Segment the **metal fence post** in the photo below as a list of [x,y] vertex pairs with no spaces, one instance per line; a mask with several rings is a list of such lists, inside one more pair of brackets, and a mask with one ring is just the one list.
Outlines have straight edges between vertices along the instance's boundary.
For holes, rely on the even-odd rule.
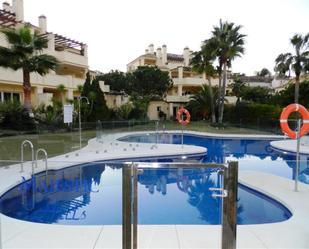
[[138,227],[138,165],[137,165],[133,163],[132,166],[132,178],[133,184],[132,182],[133,188],[133,196],[132,201],[133,201],[132,205],[133,217],[133,235],[132,233],[133,239],[133,249],[137,249],[137,245]]
[[227,191],[227,197],[223,198],[222,223],[222,244],[221,242],[222,249],[236,249],[236,241],[237,219],[237,202],[238,180],[238,162],[229,162],[228,167],[224,172],[224,187]]
[[132,228],[131,224],[132,218],[132,213],[131,196],[132,190],[131,171],[131,167],[127,165],[123,165],[122,174],[122,248],[125,249],[132,249]]

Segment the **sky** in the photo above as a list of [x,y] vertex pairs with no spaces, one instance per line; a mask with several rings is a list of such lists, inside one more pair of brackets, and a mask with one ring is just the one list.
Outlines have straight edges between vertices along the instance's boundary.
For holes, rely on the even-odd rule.
[[89,44],[89,65],[91,70],[98,70],[105,73],[114,70],[126,71],[126,65],[134,59],[144,53],[149,44],[153,43],[155,48],[166,44],[168,53],[182,54],[183,48],[187,46],[194,51],[199,50],[202,41],[210,37],[213,26],[218,25],[220,18],[242,26],[241,33],[248,35],[245,39],[245,54],[241,57],[232,62],[232,71],[251,75],[265,67],[272,71],[274,66],[274,60],[279,53],[292,51],[289,39],[296,33],[304,34],[309,32],[309,0],[162,0],[30,0],[24,0],[25,21],[38,25],[38,16],[43,14],[47,16],[47,30]]

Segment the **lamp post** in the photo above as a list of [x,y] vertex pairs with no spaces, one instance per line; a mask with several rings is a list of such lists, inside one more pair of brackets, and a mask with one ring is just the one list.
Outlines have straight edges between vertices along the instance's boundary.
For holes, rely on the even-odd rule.
[[81,134],[81,101],[82,99],[86,99],[87,100],[87,104],[89,104],[89,101],[87,97],[83,96],[79,96],[78,98],[79,108],[79,112],[78,110],[79,114],[79,135],[80,149],[82,148],[82,144],[81,139],[82,141]]

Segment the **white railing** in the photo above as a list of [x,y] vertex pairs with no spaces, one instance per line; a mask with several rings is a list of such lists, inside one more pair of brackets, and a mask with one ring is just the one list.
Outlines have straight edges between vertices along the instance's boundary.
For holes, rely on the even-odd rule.
[[189,102],[190,98],[191,95],[180,96],[176,95],[167,95],[166,97],[166,101],[169,102]]

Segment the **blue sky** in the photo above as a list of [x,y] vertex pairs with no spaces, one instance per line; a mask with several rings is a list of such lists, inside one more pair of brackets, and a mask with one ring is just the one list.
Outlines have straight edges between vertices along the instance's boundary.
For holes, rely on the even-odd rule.
[[220,18],[243,26],[242,32],[247,35],[245,44],[246,52],[244,56],[234,61],[232,71],[237,72],[242,72],[249,75],[264,67],[272,70],[274,66],[274,60],[279,53],[292,50],[288,39],[296,33],[309,33],[309,0],[261,0],[257,1],[243,0],[192,0],[188,1],[180,0],[55,0],[25,0],[25,20],[37,24],[37,17],[42,14],[47,15],[48,30],[87,43],[89,47],[89,64],[91,69],[106,72],[112,69],[126,70],[126,64],[143,53],[146,47],[152,42],[156,47],[166,43],[169,53],[182,53],[184,47],[188,46],[191,50],[198,50],[202,41],[209,38],[213,26],[218,24]]

